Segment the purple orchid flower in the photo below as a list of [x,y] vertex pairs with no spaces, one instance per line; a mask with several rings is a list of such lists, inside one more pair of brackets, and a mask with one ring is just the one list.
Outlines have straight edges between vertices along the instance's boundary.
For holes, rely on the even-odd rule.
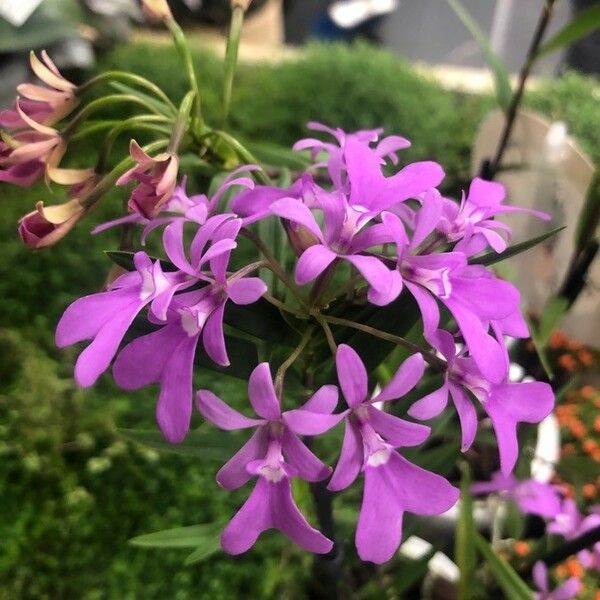
[[476,495],[494,493],[498,493],[514,502],[522,513],[533,514],[545,518],[553,518],[561,511],[561,496],[555,486],[532,479],[518,480],[512,475],[504,476],[499,471],[492,475],[491,481],[474,483],[471,487],[471,492]]
[[[253,304],[267,291],[267,287],[259,277],[245,277],[248,267],[229,275],[227,268],[234,239],[242,226],[239,219],[223,220],[221,215],[208,221],[199,231],[192,243],[193,266],[183,252],[183,221],[177,221],[166,227],[163,237],[168,256],[186,274],[205,284],[201,289],[180,294],[171,301],[169,311],[160,315],[166,323],[161,329],[136,339],[120,351],[113,368],[113,375],[117,384],[124,389],[131,390],[139,389],[153,383],[160,383],[160,392],[156,411],[157,421],[166,439],[174,443],[182,442],[188,432],[192,413],[192,383],[194,359],[200,335],[207,354],[217,365],[226,366],[230,364],[225,345],[223,322],[225,307],[229,300],[239,305]],[[211,274],[199,271],[213,248],[219,249],[209,255]],[[203,255],[203,246],[209,238],[213,241],[211,249]]]
[[137,315],[149,303],[153,312],[159,315],[166,310],[176,290],[188,283],[188,279],[184,273],[164,273],[158,260],[154,264],[145,252],[137,252],[134,256],[135,271],[124,274],[116,280],[108,291],[83,297],[72,303],[63,314],[57,326],[55,339],[57,346],[61,348],[88,339],[93,340],[78,357],[75,368],[75,379],[80,386],[87,387],[92,386],[101,373],[107,369],[123,337]]
[[332,548],[334,543],[309,525],[295,504],[292,496],[290,478],[297,476],[307,481],[318,481],[327,477],[332,471],[307,448],[298,436],[322,434],[337,424],[344,416],[331,414],[337,403],[337,387],[330,385],[323,386],[299,409],[282,412],[273,384],[268,363],[261,363],[254,370],[249,378],[248,391],[250,402],[259,418],[249,418],[236,411],[208,390],[199,390],[197,397],[197,408],[204,417],[218,427],[226,431],[256,427],[256,431],[248,441],[217,473],[217,482],[226,489],[236,489],[248,482],[252,476],[257,476],[257,483],[249,497],[224,530],[220,540],[224,550],[231,554],[240,554],[251,548],[263,531],[272,528],[279,530],[306,550],[317,553],[328,553]]
[[462,451],[466,451],[473,443],[477,430],[477,415],[474,405],[466,393],[465,389],[479,400],[484,410],[490,418],[495,432],[499,451],[501,472],[507,478],[512,471],[518,457],[517,425],[521,422],[537,423],[544,419],[552,410],[554,405],[554,395],[550,386],[543,382],[511,383],[507,381],[497,384],[492,384],[484,377],[473,359],[464,355],[464,351],[458,353],[452,334],[439,329],[428,341],[446,358],[447,366],[442,387],[421,399],[411,406],[408,413],[412,417],[423,420],[431,419],[441,413],[447,404],[449,394],[452,399],[459,417],[462,433]]
[[496,252],[501,252],[505,250],[511,235],[510,227],[504,223],[495,219],[496,215],[510,213],[527,213],[546,221],[552,219],[550,214],[526,208],[502,205],[506,195],[505,187],[500,183],[488,181],[476,177],[471,183],[467,196],[463,196],[460,205],[453,201],[445,198],[441,199],[441,217],[437,225],[437,229],[449,242],[458,242],[453,249],[469,256],[477,254],[489,246]]
[[[409,252],[411,246],[417,245],[426,238],[433,225],[431,220],[426,228],[418,225],[410,245],[403,226],[397,215],[387,212],[382,215],[383,225],[388,228],[396,243],[398,256],[398,268],[403,282],[416,301],[422,314],[425,338],[430,338],[435,332],[440,322],[440,313],[435,299],[441,301],[448,309],[454,318],[474,360],[482,373],[492,382],[498,383],[505,378],[508,368],[508,359],[502,336],[505,329],[517,333],[524,333],[518,326],[523,322],[519,309],[520,294],[513,285],[496,277],[484,267],[476,265],[468,265],[466,256],[460,252],[451,252],[422,255],[414,255]],[[492,336],[488,331],[490,325],[498,337]]]
[[[600,513],[594,512],[585,516],[580,513],[574,500],[566,498],[563,502],[559,512],[547,526],[547,533],[561,536],[567,540],[571,540],[580,536],[590,530],[600,526]],[[594,568],[600,572],[600,542],[596,542],[591,550],[582,550],[577,555],[582,565],[586,568]]]
[[391,380],[376,397],[370,398],[368,394],[368,376],[364,365],[357,353],[350,346],[342,344],[337,349],[336,364],[339,383],[349,408],[345,415],[345,433],[340,457],[328,487],[331,491],[338,491],[350,485],[362,470],[365,478],[363,499],[356,532],[356,545],[360,559],[380,564],[390,559],[398,548],[402,537],[402,518],[405,511],[423,515],[440,514],[454,505],[458,498],[458,490],[442,477],[421,468],[404,459],[394,448],[420,445],[428,436],[430,428],[400,419],[375,407],[374,403],[391,401],[404,395],[414,387],[424,374],[424,363],[421,354],[413,355],[403,363]]
[[569,600],[575,597],[582,588],[581,581],[574,576],[568,579],[552,591],[549,590],[548,571],[547,566],[541,561],[537,561],[533,568],[533,579],[538,591],[534,593],[535,600]]
[[309,207],[299,200],[291,198],[276,200],[270,206],[271,213],[304,228],[316,239],[317,243],[307,248],[300,257],[296,269],[296,282],[302,285],[314,280],[337,259],[348,261],[362,274],[369,284],[368,300],[377,305],[386,305],[398,296],[401,282],[398,274],[387,268],[380,258],[362,254],[370,247],[394,240],[392,235],[382,223],[364,229],[369,222],[391,206],[414,196],[439,183],[443,177],[443,172],[437,163],[426,162],[410,164],[392,177],[386,178],[381,171],[381,158],[366,144],[349,137],[344,144],[344,155],[350,190],[348,195],[337,190],[331,193],[315,189],[315,204],[322,210],[324,217],[324,233]]
[[313,164],[314,168],[327,166],[332,181],[337,188],[344,188],[343,174],[344,170],[344,150],[347,140],[352,139],[367,145],[378,142],[373,150],[376,155],[384,159],[389,159],[395,166],[398,162],[396,151],[410,147],[409,141],[399,136],[388,136],[378,141],[383,132],[382,128],[370,130],[364,130],[348,133],[339,128],[334,129],[320,123],[312,121],[307,124],[308,129],[327,133],[334,137],[337,143],[327,142],[313,138],[304,138],[294,144],[293,149],[297,151],[310,150],[313,162],[322,151],[328,155],[328,161]]

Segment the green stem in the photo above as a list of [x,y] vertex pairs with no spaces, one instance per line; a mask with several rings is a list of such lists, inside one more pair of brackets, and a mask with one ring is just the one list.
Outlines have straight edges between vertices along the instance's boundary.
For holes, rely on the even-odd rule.
[[195,124],[199,132],[202,133],[205,127],[202,115],[200,90],[195,71],[191,51],[186,37],[183,31],[176,21],[171,18],[166,18],[165,23],[170,32],[176,48],[183,62],[192,92],[195,92],[195,100],[194,104],[195,112]]
[[142,106],[150,112],[158,116],[162,116],[153,105],[136,96],[124,94],[113,94],[97,99],[91,102],[87,105],[78,113],[70,121],[61,132],[63,138],[68,140],[82,121],[86,119],[97,110],[116,104],[128,102]]
[[79,87],[77,91],[78,95],[86,92],[91,88],[98,84],[108,81],[125,81],[142,87],[150,91],[166,104],[173,114],[177,113],[177,109],[175,105],[161,88],[147,79],[136,74],[123,71],[106,71],[94,77]]
[[120,122],[110,130],[103,143],[99,154],[97,171],[101,171],[108,160],[114,143],[118,137],[122,132],[132,128],[139,129],[148,129],[168,134],[169,130],[152,124],[155,123],[169,123],[170,121],[165,117],[154,115],[139,115]]
[[315,326],[309,326],[305,331],[297,347],[287,359],[282,363],[277,372],[274,382],[275,390],[277,395],[281,400],[283,389],[283,385],[286,372],[301,354],[310,340]]
[[245,12],[243,7],[239,6],[234,6],[232,12],[226,50],[225,61],[225,72],[223,96],[223,122],[227,123],[231,101],[233,82],[237,61],[240,38]]
[[295,283],[290,277],[285,270],[259,236],[247,228],[242,228],[241,234],[252,242],[263,255],[269,264],[269,267],[290,290],[304,308],[306,306],[306,300],[299,291]]
[[[215,130],[211,133],[218,136],[234,150],[243,161],[249,164],[260,164],[259,162],[249,150],[235,138],[226,132],[221,130]],[[260,183],[267,185],[272,185],[273,183],[269,176],[263,169],[259,171],[254,171],[253,173],[256,178],[260,180]]]
[[391,342],[416,352],[421,353],[424,359],[434,368],[444,372],[447,368],[447,362],[439,358],[434,354],[426,350],[404,338],[389,333],[366,325],[342,318],[335,317],[327,315],[320,315],[325,321],[332,324],[354,328],[368,334]]

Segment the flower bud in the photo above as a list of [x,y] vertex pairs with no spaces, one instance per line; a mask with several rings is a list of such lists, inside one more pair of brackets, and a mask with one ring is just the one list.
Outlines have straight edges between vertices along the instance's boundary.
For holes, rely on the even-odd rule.
[[153,22],[159,22],[164,20],[173,18],[170,9],[166,0],[141,0],[142,8],[147,18]]
[[305,227],[284,219],[282,219],[283,225],[291,245],[297,255],[300,256],[307,248],[321,242]]
[[63,204],[44,208],[43,202],[38,202],[35,210],[20,218],[18,231],[22,240],[27,246],[37,249],[52,246],[64,237],[76,224],[86,211],[77,200],[71,200]]

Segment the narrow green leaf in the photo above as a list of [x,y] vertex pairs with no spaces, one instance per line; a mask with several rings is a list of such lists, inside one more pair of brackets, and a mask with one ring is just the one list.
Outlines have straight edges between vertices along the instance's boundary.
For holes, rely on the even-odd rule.
[[239,437],[231,434],[225,435],[221,432],[214,430],[199,430],[191,431],[183,442],[179,444],[172,444],[166,441],[161,433],[156,430],[119,429],[118,433],[127,440],[135,442],[157,450],[193,457],[197,457],[207,461],[215,461],[219,462],[228,460],[239,446]]
[[479,534],[475,532],[473,541],[487,563],[498,584],[503,591],[506,597],[512,600],[533,600],[533,593],[512,567],[504,559],[499,556],[485,539]]
[[547,300],[542,311],[539,322],[535,332],[535,344],[545,348],[552,332],[557,328],[569,307],[569,303],[567,299],[560,296],[554,295]]
[[287,168],[298,171],[303,171],[309,166],[311,162],[307,155],[273,143],[266,142],[244,141],[245,145],[262,164],[278,167]]
[[203,545],[199,546],[196,550],[186,557],[183,565],[187,566],[201,562],[213,555],[221,550],[220,533],[218,533],[209,539],[206,539]]
[[135,96],[150,105],[160,113],[172,114],[169,108],[166,104],[155,97],[147,94],[134,87],[129,86],[120,82],[112,81],[109,85],[116,90],[122,93]]
[[536,336],[536,332],[535,325],[529,317],[525,314],[524,316],[531,334],[531,339],[541,364],[546,374],[550,380],[554,380],[554,372],[549,358],[546,349],[543,344],[538,343]]
[[553,229],[540,235],[515,245],[511,246],[501,253],[491,252],[479,257],[477,257],[469,261],[470,264],[478,264],[486,266],[489,266],[522,253],[532,248],[541,243],[565,229],[565,226],[561,226]]
[[588,191],[584,205],[579,214],[575,235],[575,246],[578,252],[581,252],[591,240],[595,238],[600,220],[600,169],[597,167],[596,172]]
[[542,56],[565,46],[568,46],[583,38],[600,27],[600,4],[595,4],[582,11],[572,20],[539,49],[536,55],[536,59]]
[[506,66],[492,48],[487,37],[462,3],[458,0],[446,0],[463,24],[469,31],[481,50],[488,65],[492,71],[494,79],[494,84],[497,101],[501,108],[506,112],[511,101],[512,95],[512,91]]
[[473,502],[470,490],[471,482],[471,476],[468,464],[464,461],[461,465],[462,476],[461,481],[460,513],[457,525],[455,545],[455,555],[460,574],[458,588],[458,600],[470,600],[474,595],[474,587],[476,560],[476,549],[473,541],[476,531],[473,515]]
[[161,548],[198,548],[203,547],[207,542],[219,537],[223,522],[216,522],[183,527],[174,528],[137,536],[129,540],[129,544],[140,547]]

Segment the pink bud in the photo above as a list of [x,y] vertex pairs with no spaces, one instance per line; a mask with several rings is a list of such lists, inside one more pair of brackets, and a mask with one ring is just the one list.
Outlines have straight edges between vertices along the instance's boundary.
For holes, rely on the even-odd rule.
[[84,209],[77,200],[72,200],[63,204],[45,208],[42,202],[38,202],[35,210],[22,217],[19,222],[19,234],[22,240],[27,246],[37,249],[52,246],[64,237],[76,224],[85,213]]
[[146,16],[150,21],[157,22],[173,18],[170,9],[166,0],[141,0],[142,8]]
[[289,221],[283,218],[282,221],[290,243],[298,257],[309,247],[321,242],[305,227]]

